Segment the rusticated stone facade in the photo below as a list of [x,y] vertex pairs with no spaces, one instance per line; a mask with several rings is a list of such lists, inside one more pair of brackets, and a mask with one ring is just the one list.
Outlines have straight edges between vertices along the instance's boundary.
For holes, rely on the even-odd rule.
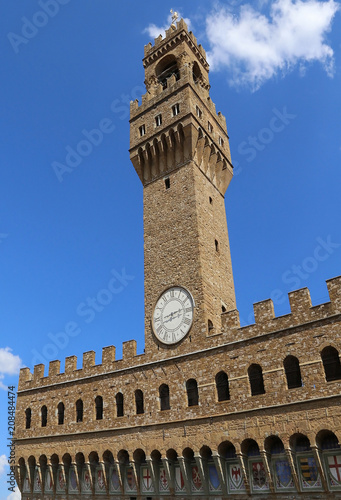
[[[244,499],[249,498],[286,499],[341,498],[341,452],[338,441],[341,435],[341,369],[339,355],[341,339],[341,276],[327,281],[330,302],[312,307],[308,289],[289,293],[291,314],[275,318],[272,300],[254,304],[255,324],[241,328],[236,308],[224,203],[224,195],[233,174],[225,120],[209,98],[208,67],[203,50],[182,20],[160,37],[145,47],[146,93],[140,106],[135,101],[131,107],[131,159],[144,187],[146,349],[144,354],[136,355],[136,341],[124,342],[122,359],[116,360],[114,346],[103,348],[101,364],[96,365],[94,351],[84,353],[82,368],[78,369],[76,356],[66,357],[64,373],[60,373],[60,361],[50,362],[47,377],[43,365],[35,365],[33,375],[27,367],[20,374],[16,414],[16,435],[17,481],[24,499],[71,499],[82,498],[123,499]],[[192,327],[182,341],[166,346],[154,335],[151,322],[154,307],[162,291],[176,285],[183,286],[191,292],[195,304]]]

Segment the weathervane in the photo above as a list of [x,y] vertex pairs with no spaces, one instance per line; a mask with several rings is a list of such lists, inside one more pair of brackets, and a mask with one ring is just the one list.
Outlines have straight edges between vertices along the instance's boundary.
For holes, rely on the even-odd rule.
[[176,28],[175,23],[177,20],[179,16],[178,17],[178,12],[174,11],[173,10],[173,9],[171,9],[170,12],[172,15],[172,26]]

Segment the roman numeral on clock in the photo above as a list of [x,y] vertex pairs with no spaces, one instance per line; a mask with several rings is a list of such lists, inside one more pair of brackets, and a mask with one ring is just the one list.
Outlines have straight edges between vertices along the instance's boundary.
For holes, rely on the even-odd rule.
[[184,322],[186,325],[190,325],[191,324],[191,320],[187,318],[186,319],[185,317]]

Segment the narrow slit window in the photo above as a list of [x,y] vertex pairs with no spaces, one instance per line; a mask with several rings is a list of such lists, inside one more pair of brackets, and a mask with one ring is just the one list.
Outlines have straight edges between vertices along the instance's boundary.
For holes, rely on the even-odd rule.
[[41,409],[41,425],[42,427],[46,427],[47,425],[47,407],[44,405]]
[[30,429],[31,427],[31,417],[32,411],[31,413],[31,408],[27,408],[25,412],[26,418],[26,429]]
[[216,252],[219,252],[219,244],[218,240],[215,239],[215,248]]
[[198,118],[202,118],[202,113],[201,109],[197,106],[196,107],[196,114]]
[[170,180],[168,176],[165,180],[165,188],[168,189],[170,188]]
[[103,399],[101,396],[97,396],[95,400],[96,419],[97,420],[102,420],[103,418]]
[[172,114],[173,116],[177,116],[180,112],[180,106],[178,103],[176,104],[172,107]]
[[208,124],[208,130],[211,134],[213,131],[213,127],[211,123],[209,121]]
[[58,425],[63,425],[64,423],[64,417],[65,407],[62,401],[58,405]]
[[156,116],[155,119],[156,127],[157,127],[161,126],[162,122],[162,115],[160,114]]
[[143,125],[139,127],[140,137],[141,135],[141,137],[145,135],[146,133],[145,125],[143,123]]
[[219,146],[222,146],[220,147],[224,146],[224,139],[223,141],[222,137],[219,136]]
[[116,407],[117,417],[123,417],[124,415],[124,398],[122,393],[118,393],[116,396]]
[[78,422],[82,422],[83,420],[83,402],[80,398],[76,403],[76,421]]
[[141,390],[137,390],[136,389],[135,394],[136,413],[137,414],[143,414],[144,412],[144,400],[143,393]]

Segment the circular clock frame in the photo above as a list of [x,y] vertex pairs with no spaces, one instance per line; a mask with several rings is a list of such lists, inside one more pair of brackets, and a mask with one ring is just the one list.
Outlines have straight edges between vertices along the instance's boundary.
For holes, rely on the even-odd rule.
[[153,313],[151,322],[153,332],[158,341],[166,345],[175,345],[186,337],[191,329],[193,323],[195,303],[192,295],[185,287],[178,285],[174,285],[164,290],[159,296],[153,309]]

